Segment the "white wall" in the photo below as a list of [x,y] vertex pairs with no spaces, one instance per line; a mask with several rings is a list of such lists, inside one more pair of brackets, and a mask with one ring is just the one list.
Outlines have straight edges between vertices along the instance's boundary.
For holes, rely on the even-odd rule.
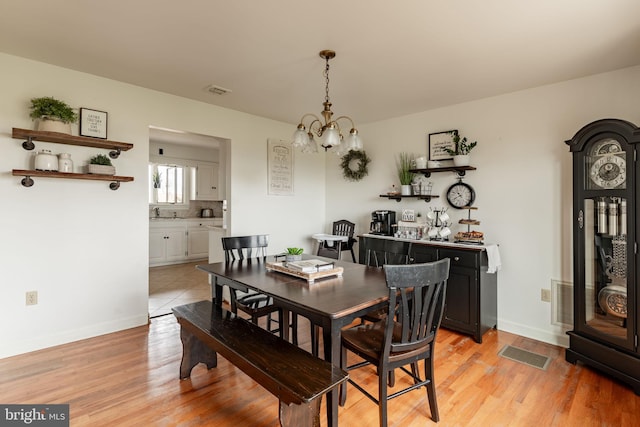
[[[336,219],[345,218],[357,221],[358,233],[368,230],[370,212],[377,209],[414,209],[424,213],[431,207],[446,207],[445,189],[457,180],[453,173],[432,174],[434,193],[441,197],[429,203],[405,199],[399,203],[380,198],[392,184],[399,185],[393,157],[401,150],[426,156],[428,133],[457,129],[471,141],[478,140],[478,145],[472,153],[472,164],[478,170],[469,172],[464,180],[476,189],[475,216],[482,221],[479,230],[484,231],[487,243],[499,243],[503,266],[498,278],[498,328],[551,343],[568,345],[564,329],[551,323],[550,303],[541,302],[540,288],[550,288],[552,279],[572,282],[571,177],[571,155],[564,141],[570,139],[584,125],[600,118],[619,118],[640,125],[640,66],[612,72],[365,125],[359,129],[365,143],[365,149],[372,160],[368,177],[356,184],[342,180],[338,161],[327,162],[327,224]],[[456,215],[454,233],[458,231],[461,212],[452,210]]]
[[[268,138],[289,138],[294,126],[185,99],[102,78],[0,53],[0,145],[4,148],[0,160],[0,198],[2,202],[0,228],[3,244],[0,250],[0,294],[4,321],[0,323],[0,358],[147,323],[148,273],[148,235],[147,170],[150,125],[231,139],[230,153],[221,153],[230,162],[231,182],[227,183],[230,202],[231,234],[266,233],[271,235],[270,251],[276,253],[293,244],[310,249],[311,242],[307,237],[324,225],[324,158],[297,156],[295,162],[295,196],[267,196],[266,185],[266,143]],[[21,140],[11,138],[12,127],[33,128],[28,115],[29,99],[41,96],[53,96],[75,107],[88,107],[108,112],[108,137],[113,140],[132,143],[135,147],[114,161],[118,175],[134,176],[135,180],[112,192],[106,182],[34,178],[35,185],[29,189],[20,185],[20,177],[11,176],[11,169],[31,169],[33,153],[21,149]],[[105,150],[36,142],[36,149],[50,149],[55,153],[70,152],[77,168],[91,156]],[[39,292],[39,305],[25,306],[25,291]]]

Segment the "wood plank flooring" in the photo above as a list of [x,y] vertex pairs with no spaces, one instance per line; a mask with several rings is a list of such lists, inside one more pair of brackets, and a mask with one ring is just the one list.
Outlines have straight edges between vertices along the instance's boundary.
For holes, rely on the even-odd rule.
[[[70,403],[71,426],[237,426],[272,427],[278,425],[278,402],[274,397],[221,357],[218,368],[208,371],[202,364],[193,369],[191,380],[178,380],[181,349],[178,325],[173,315],[152,318],[150,325],[0,360],[0,403]],[[626,386],[580,364],[574,366],[564,361],[564,349],[507,333],[493,330],[485,334],[483,345],[476,344],[470,338],[442,329],[437,338],[435,376],[441,420],[439,426],[635,426],[640,423],[640,399]],[[421,388],[389,402],[390,426],[414,426],[437,425],[431,421],[425,391]],[[341,426],[378,426],[378,407],[349,385],[347,404],[338,412]],[[509,344],[548,356],[552,359],[548,369],[544,371],[497,356],[500,349]],[[361,369],[352,376],[375,393],[377,383],[373,370]],[[308,326],[301,324],[301,347],[309,348]],[[408,380],[401,374],[396,374],[399,386]],[[322,425],[327,425],[323,401]]]
[[196,269],[196,265],[201,264],[207,264],[207,259],[194,262],[149,268],[149,313],[150,317],[154,317],[171,314],[171,307],[207,299],[211,299],[211,288],[209,283],[207,274]]

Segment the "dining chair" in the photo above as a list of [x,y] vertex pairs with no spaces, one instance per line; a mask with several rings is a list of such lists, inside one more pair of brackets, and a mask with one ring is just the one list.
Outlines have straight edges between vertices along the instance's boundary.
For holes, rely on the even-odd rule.
[[[280,331],[280,322],[282,313],[279,307],[275,305],[272,298],[266,295],[253,291],[243,292],[236,289],[230,289],[231,310],[234,314],[239,310],[249,315],[253,323],[258,324],[258,319],[267,315],[267,329],[271,332],[275,332]],[[246,236],[222,237],[222,245],[225,256],[225,263],[254,259],[266,261],[266,249],[268,245],[268,235],[250,235]],[[271,316],[276,312],[278,313],[278,323],[279,327],[276,329],[272,328],[272,322],[275,322]],[[297,333],[293,333],[293,338],[294,344],[297,344]]]
[[[388,311],[396,314],[387,316],[385,321],[361,325],[342,331],[341,366],[343,370],[349,371],[368,365],[375,365],[378,378],[378,394],[377,398],[354,381],[351,375],[347,381],[379,405],[380,426],[387,427],[387,401],[411,391],[422,387],[426,388],[432,420],[438,423],[439,419],[433,373],[434,369],[434,347],[444,308],[447,281],[449,276],[450,259],[446,258],[432,263],[401,265],[384,265],[384,271],[389,292]],[[399,368],[409,376],[411,380],[402,390],[389,394],[387,382],[390,373]],[[364,360],[353,365],[348,365],[348,355],[350,351]],[[346,401],[346,385],[342,385],[340,393],[340,404],[344,405]],[[421,378],[417,367],[417,361],[424,361],[424,379]],[[411,365],[411,372],[405,367]]]

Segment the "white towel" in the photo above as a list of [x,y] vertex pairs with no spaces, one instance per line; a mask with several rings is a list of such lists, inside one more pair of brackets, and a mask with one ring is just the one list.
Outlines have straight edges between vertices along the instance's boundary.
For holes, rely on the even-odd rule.
[[487,255],[488,259],[488,266],[487,273],[495,273],[501,269],[501,260],[498,245],[492,245],[486,246]]

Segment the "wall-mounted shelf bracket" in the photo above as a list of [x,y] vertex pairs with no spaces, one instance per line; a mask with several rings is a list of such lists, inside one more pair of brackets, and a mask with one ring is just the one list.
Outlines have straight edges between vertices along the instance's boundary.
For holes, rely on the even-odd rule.
[[448,166],[446,167],[435,168],[427,169],[412,169],[409,171],[416,173],[422,173],[426,177],[430,177],[432,173],[452,171],[457,173],[457,175],[461,177],[466,175],[466,171],[476,170],[476,168],[471,166]]
[[113,159],[117,159],[121,153],[121,149],[120,148],[116,148],[118,149],[109,152],[109,157]]
[[396,200],[394,201],[399,202],[404,198],[416,198],[422,200],[426,202],[430,202],[432,198],[437,198],[440,196],[434,195],[403,195],[399,194],[395,195],[391,194],[392,195],[380,195],[380,197],[387,198],[391,200]]
[[35,148],[35,144],[33,142],[33,137],[31,136],[29,136],[26,141],[25,140],[22,144],[22,147],[26,150],[30,151],[34,149]]

